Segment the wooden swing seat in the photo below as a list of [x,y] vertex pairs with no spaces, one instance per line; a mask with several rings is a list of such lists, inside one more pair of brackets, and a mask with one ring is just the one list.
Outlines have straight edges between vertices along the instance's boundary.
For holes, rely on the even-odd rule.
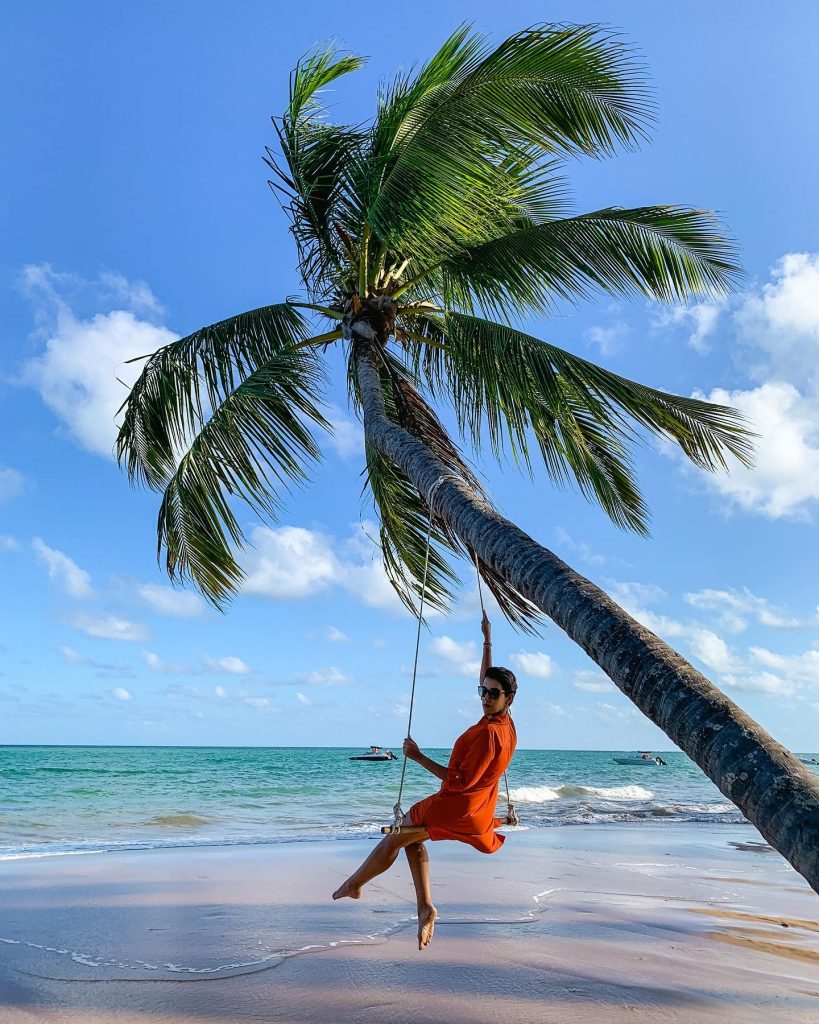
[[[408,833],[409,834],[422,832],[426,830],[426,826],[422,825],[401,825],[398,830],[400,834]],[[383,835],[393,834],[393,826],[381,826],[380,831]],[[518,823],[508,815],[503,819],[504,825],[514,825]]]

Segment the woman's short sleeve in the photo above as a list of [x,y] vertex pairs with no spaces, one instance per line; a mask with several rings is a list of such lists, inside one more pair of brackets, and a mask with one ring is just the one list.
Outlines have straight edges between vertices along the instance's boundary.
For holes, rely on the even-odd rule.
[[488,728],[480,733],[455,765],[451,765],[446,781],[447,789],[452,792],[465,792],[479,786],[484,776],[498,758],[501,751],[501,744],[494,729]]

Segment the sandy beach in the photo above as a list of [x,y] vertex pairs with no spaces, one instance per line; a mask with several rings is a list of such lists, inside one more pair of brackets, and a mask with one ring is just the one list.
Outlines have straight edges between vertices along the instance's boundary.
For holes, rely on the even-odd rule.
[[513,833],[500,853],[489,858],[447,842],[432,845],[434,895],[441,914],[433,945],[422,954],[416,949],[411,882],[404,862],[370,886],[362,901],[330,902],[329,893],[372,845],[359,841],[74,856],[5,862],[0,877],[0,1024],[209,1022],[415,1022],[692,1022],[808,1022],[819,1013],[819,905],[809,886],[747,828],[659,825],[648,827],[570,827]]

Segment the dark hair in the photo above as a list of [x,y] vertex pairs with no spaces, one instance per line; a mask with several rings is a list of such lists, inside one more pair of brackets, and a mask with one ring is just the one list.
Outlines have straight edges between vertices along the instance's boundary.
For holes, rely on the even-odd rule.
[[510,698],[511,703],[517,691],[517,683],[516,678],[513,672],[505,667],[488,667],[484,675],[485,679],[491,679],[499,683],[506,696]]

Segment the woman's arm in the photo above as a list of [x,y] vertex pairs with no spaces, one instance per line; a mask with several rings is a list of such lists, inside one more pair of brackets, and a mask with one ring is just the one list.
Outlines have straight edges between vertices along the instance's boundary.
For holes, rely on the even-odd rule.
[[481,629],[483,637],[483,650],[480,671],[479,683],[482,683],[486,672],[492,664],[492,653],[491,624],[484,610],[481,625]]
[[439,764],[423,754],[415,741],[408,736],[403,745],[403,752],[407,758],[414,761],[443,781],[446,778],[448,769],[444,766]]

